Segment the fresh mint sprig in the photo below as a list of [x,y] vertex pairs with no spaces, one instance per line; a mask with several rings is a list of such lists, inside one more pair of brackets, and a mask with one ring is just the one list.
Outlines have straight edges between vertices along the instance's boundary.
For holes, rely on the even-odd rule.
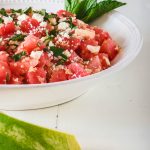
[[77,18],[87,23],[92,21],[108,12],[112,10],[122,6],[127,4],[125,3],[114,0],[103,0],[99,1],[95,0],[65,0],[65,8],[66,10],[75,14],[76,14]]

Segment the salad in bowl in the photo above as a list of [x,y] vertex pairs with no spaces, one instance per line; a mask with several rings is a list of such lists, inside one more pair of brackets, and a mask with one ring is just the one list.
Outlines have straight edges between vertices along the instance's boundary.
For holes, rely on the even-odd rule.
[[0,10],[1,14],[0,38],[0,84],[40,84],[54,82],[58,82],[73,79],[90,75],[99,72],[108,68],[111,66],[111,61],[115,59],[120,50],[118,45],[111,37],[109,33],[98,27],[87,24],[82,21],[77,19],[75,14],[73,14],[64,10],[59,10],[56,14],[52,13],[48,13],[43,10],[35,11],[31,7],[26,10],[2,9]]
[[[116,8],[126,4],[112,0],[106,0],[98,2],[94,0],[82,1],[66,0],[66,11],[61,8],[54,13],[49,13],[53,6],[61,6],[56,4],[58,2],[50,2],[44,1],[28,3],[21,6],[22,2],[17,1],[17,3],[2,3],[0,10],[0,96],[1,94],[0,105],[0,109],[16,110],[42,108],[55,105],[69,101],[81,95],[96,84],[98,80],[103,79],[103,77],[121,69],[131,62],[136,57],[140,50],[142,45],[142,39],[139,31],[135,24],[127,18],[116,11],[112,11],[109,13],[105,13]],[[101,19],[97,17],[102,16]],[[42,9],[43,7],[47,10]]]

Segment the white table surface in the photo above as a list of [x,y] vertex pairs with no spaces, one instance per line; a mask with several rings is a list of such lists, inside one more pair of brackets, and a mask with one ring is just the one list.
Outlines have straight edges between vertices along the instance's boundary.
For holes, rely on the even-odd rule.
[[62,131],[73,133],[77,138],[83,150],[150,150],[150,81],[150,62],[149,64],[150,56],[150,0],[125,0],[128,4],[128,5],[119,9],[120,13],[121,12],[133,20],[139,27],[143,35],[144,39],[144,45],[140,54],[133,63],[123,70],[111,76],[104,81],[84,95],[76,100],[66,104],[50,108],[38,110],[26,111],[10,111],[4,112],[8,114],[32,123],[51,128],[57,128]]

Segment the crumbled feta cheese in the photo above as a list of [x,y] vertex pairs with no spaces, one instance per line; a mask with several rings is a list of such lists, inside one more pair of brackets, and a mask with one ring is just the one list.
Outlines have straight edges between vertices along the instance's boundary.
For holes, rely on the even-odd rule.
[[100,50],[100,46],[97,46],[87,45],[87,49],[92,53],[97,54]]
[[18,30],[17,29],[16,34],[21,34],[21,32],[22,31]]
[[71,55],[71,53],[67,50],[66,50],[62,53],[68,57],[72,56]]
[[0,38],[0,42],[2,42],[2,40],[4,39]]
[[58,33],[62,36],[68,38],[70,37],[69,34],[71,30],[71,28],[67,28],[65,31]]
[[41,15],[37,13],[34,13],[32,17],[32,18],[38,20],[36,21],[42,22],[44,19],[45,18]]
[[59,34],[63,37],[69,38],[70,37],[68,33],[66,32],[60,32]]
[[59,65],[55,67],[55,70],[65,69],[66,68],[62,65]]
[[65,22],[62,22],[58,24],[58,30],[67,30],[65,29],[69,28],[69,24]]
[[30,18],[25,14],[21,14],[23,15],[18,16],[18,21],[21,22],[24,20],[27,20],[25,19]]
[[11,16],[5,17],[4,15],[3,19],[5,24],[7,24],[13,21],[13,18],[9,17]]
[[30,55],[30,57],[36,59],[40,59],[40,58],[43,53],[43,51],[32,51]]
[[62,22],[66,21],[66,18],[63,18],[59,19],[59,22]]
[[47,26],[47,22],[41,22],[40,25],[42,27],[46,27]]
[[75,34],[74,32],[73,36],[81,39],[87,38],[94,39],[95,37],[95,32],[93,30],[85,29],[75,29]]
[[49,43],[49,47],[54,46],[54,44],[51,40]]

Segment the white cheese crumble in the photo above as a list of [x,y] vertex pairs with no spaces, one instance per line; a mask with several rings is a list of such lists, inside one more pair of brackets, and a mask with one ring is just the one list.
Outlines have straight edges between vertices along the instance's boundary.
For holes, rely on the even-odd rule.
[[59,19],[59,22],[62,22],[66,21],[66,18],[63,18]]
[[25,19],[30,18],[25,14],[21,14],[23,15],[18,16],[18,21],[21,22],[24,20],[27,20]]
[[9,17],[11,16],[5,17],[4,15],[3,19],[5,24],[7,24],[13,21],[13,18]]
[[65,31],[58,33],[62,36],[68,38],[70,37],[69,34],[71,30],[71,28],[67,28]]
[[21,34],[21,32],[22,31],[18,30],[17,29],[16,34]]
[[36,59],[40,59],[40,58],[43,53],[43,51],[32,51],[30,55],[30,57]]
[[43,22],[44,18],[43,16],[37,13],[34,13],[32,17],[32,18],[37,20],[39,22]]
[[97,46],[87,45],[87,49],[92,53],[96,54],[99,53],[100,49],[100,46]]
[[69,28],[69,24],[65,22],[62,22],[58,24],[58,30],[67,30],[65,29]]
[[95,32],[93,30],[85,29],[75,29],[75,34],[72,36],[82,39],[87,38],[94,39],[95,37]]
[[47,22],[41,22],[40,25],[42,27],[46,27],[47,26]]
[[49,47],[54,46],[54,44],[51,40],[49,43]]
[[59,34],[64,37],[69,38],[70,37],[68,33],[66,32],[60,32]]
[[72,56],[71,55],[71,53],[67,50],[66,50],[62,53],[68,57]]

